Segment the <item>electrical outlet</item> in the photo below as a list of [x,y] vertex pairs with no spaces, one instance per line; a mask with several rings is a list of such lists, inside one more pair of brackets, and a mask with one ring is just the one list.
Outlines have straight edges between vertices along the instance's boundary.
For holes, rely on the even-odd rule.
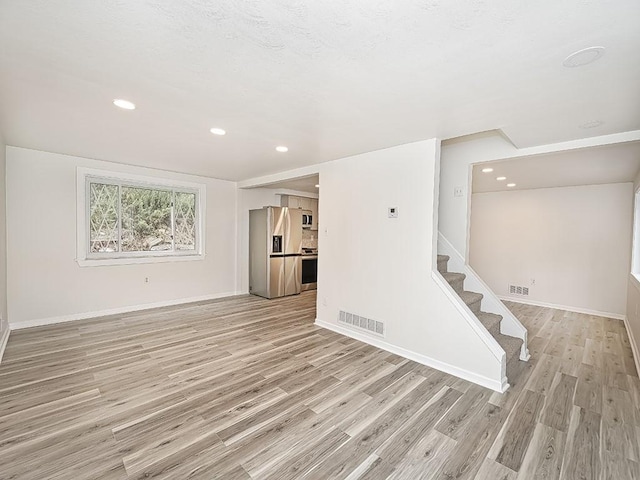
[[536,282],[535,278],[532,278],[531,280],[531,284],[533,287],[536,283]]
[[144,281],[145,283],[149,283],[149,277],[145,277]]
[[391,218],[397,218],[398,216],[398,211],[397,207],[389,207],[388,210],[388,217]]
[[454,188],[454,197],[462,197],[463,195],[464,190],[462,186],[457,186],[455,187]]

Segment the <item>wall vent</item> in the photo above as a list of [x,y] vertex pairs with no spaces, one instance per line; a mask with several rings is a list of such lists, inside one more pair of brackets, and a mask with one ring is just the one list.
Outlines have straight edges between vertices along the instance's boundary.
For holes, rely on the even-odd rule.
[[524,286],[510,285],[509,286],[509,293],[512,295],[524,296],[528,296],[529,294],[529,288]]
[[385,333],[383,322],[361,316],[341,310],[339,313],[338,321],[349,326],[368,331],[369,332],[384,337]]

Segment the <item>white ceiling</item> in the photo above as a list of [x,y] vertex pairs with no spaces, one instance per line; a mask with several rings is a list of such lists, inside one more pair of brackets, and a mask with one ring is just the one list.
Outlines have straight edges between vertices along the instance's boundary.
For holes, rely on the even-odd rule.
[[[636,0],[599,1],[427,0],[339,0],[262,0],[93,2],[77,0],[3,0],[0,4],[0,132],[11,145],[237,180],[273,173],[358,153],[434,137],[447,138],[500,128],[520,147],[640,129],[640,27],[640,3]],[[562,61],[570,53],[596,44],[607,47],[601,60],[580,68],[563,68]],[[110,104],[113,98],[126,98],[138,104],[135,111],[122,111]],[[605,122],[599,128],[581,129],[577,126],[595,120]],[[226,128],[226,137],[211,136],[210,127]],[[288,145],[288,154],[275,153],[275,145]]]
[[[495,162],[490,162],[474,165],[472,191],[476,193],[570,186],[633,182],[640,169],[640,142],[629,143],[575,150],[566,152],[534,156]],[[482,168],[492,167],[494,172],[482,173]],[[497,176],[506,176],[506,181],[496,181]],[[510,188],[505,185],[512,182],[517,186]]]

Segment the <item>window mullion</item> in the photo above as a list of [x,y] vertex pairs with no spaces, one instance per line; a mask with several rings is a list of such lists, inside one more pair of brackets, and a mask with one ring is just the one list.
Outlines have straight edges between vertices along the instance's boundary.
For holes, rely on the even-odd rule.
[[200,252],[200,233],[201,235],[200,228],[200,216],[199,212],[200,208],[200,196],[195,194],[194,205],[194,228],[195,226],[194,235],[194,251]]
[[171,215],[171,227],[172,231],[171,235],[172,243],[172,252],[175,252],[175,201],[176,199],[175,190],[172,190],[172,194]]
[[118,227],[118,253],[122,253],[122,202],[121,197],[122,191],[121,186],[122,185],[118,184],[118,223],[117,221]]
[[89,177],[85,177],[85,200],[86,204],[85,211],[86,231],[87,239],[86,244],[87,252],[92,253],[91,244],[91,181]]

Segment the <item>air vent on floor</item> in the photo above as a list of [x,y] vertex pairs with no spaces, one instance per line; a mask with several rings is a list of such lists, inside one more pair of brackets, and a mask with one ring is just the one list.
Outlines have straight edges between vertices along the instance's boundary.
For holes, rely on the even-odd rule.
[[510,285],[509,286],[509,292],[511,295],[528,296],[529,294],[529,288],[524,286]]
[[338,322],[367,331],[380,336],[384,336],[384,323],[382,322],[340,310],[339,315]]

